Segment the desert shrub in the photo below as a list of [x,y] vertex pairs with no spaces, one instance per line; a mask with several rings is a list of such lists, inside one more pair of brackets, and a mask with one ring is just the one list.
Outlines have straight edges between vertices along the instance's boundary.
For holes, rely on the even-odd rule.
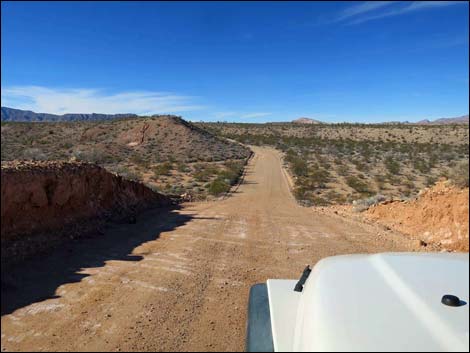
[[96,149],[91,149],[89,150],[76,150],[71,154],[79,161],[83,161],[91,163],[97,163],[99,164],[105,162],[106,158],[105,154],[101,151]]
[[450,174],[450,172],[448,170],[444,169],[439,172],[439,176],[440,178],[451,179]]
[[145,168],[148,168],[150,163],[148,163],[150,162],[146,159],[140,154],[135,153],[130,157],[130,161],[134,164]]
[[28,148],[23,151],[23,158],[27,160],[33,160],[38,161],[43,160],[47,160],[47,158],[46,154],[41,151],[40,149],[36,148]]
[[434,176],[427,176],[425,182],[426,186],[431,187],[429,186],[433,186],[437,181],[437,178]]
[[403,181],[403,186],[405,187],[410,191],[415,190],[415,187],[416,189],[414,182],[410,180],[405,180],[407,181]]
[[324,184],[328,182],[330,177],[330,173],[326,169],[320,168],[314,168],[310,174],[309,173],[309,178],[312,183],[318,187],[324,187]]
[[226,162],[225,165],[227,169],[219,172],[219,174],[218,178],[222,180],[223,180],[230,185],[234,185],[239,179],[243,171],[243,166],[241,163],[233,162]]
[[390,173],[389,172],[386,176],[387,179],[390,184],[394,185],[398,185],[402,182],[401,181],[400,177],[397,176]]
[[149,188],[153,191],[158,193],[162,191],[160,189],[157,185],[150,183],[146,183],[145,186]]
[[400,170],[400,165],[395,159],[390,156],[389,156],[385,159],[384,163],[386,168],[387,168],[388,172],[394,175],[395,175],[399,174]]
[[337,169],[339,175],[343,176],[347,176],[349,173],[349,169],[347,165],[341,165],[338,169],[338,171]]
[[166,175],[167,176],[171,174],[171,169],[172,171],[173,167],[172,163],[168,162],[165,162],[153,168],[154,176],[157,177],[162,175]]
[[462,188],[467,187],[469,187],[469,161],[465,161],[460,163],[450,171],[450,178],[455,185]]
[[309,200],[313,205],[318,206],[327,206],[331,204],[331,202],[327,199],[324,198],[320,196],[314,195],[312,195],[312,196]]
[[380,174],[376,174],[374,177],[374,178],[377,183],[381,183],[382,184],[386,182],[387,178],[386,176]]
[[216,179],[209,184],[208,188],[208,192],[212,195],[217,196],[230,190],[230,185],[225,182],[225,181],[218,179]]
[[229,170],[236,171],[237,173],[242,171],[244,167],[243,163],[240,161],[228,161],[224,163],[225,167],[229,169]]
[[415,175],[411,174],[406,174],[405,177],[408,181],[412,181],[416,180],[416,179]]
[[343,161],[339,158],[335,158],[334,161],[335,164],[339,166],[343,165]]
[[178,163],[177,165],[177,169],[179,172],[186,173],[190,171],[189,167],[186,164],[182,163]]
[[226,170],[222,171],[221,171],[218,176],[217,179],[221,180],[230,185],[231,185],[235,184],[238,179],[238,175],[230,171]]
[[197,181],[202,182],[209,181],[212,176],[218,173],[218,171],[217,167],[204,164],[200,163],[202,164],[196,164],[195,166],[196,172],[194,173],[194,177]]
[[363,172],[368,171],[369,169],[368,165],[365,163],[361,161],[357,160],[353,160],[352,162],[356,167],[357,170]]
[[184,187],[183,189],[182,185],[172,185],[170,191],[172,192],[170,193],[177,194],[182,194],[184,191]]
[[429,172],[430,171],[430,167],[428,163],[427,163],[423,160],[419,158],[413,161],[413,168],[417,170],[424,174]]
[[197,181],[202,182],[208,181],[209,180],[211,175],[213,175],[207,170],[200,170],[196,172],[195,171],[194,177]]
[[301,205],[309,207],[310,206],[323,206],[330,205],[332,202],[327,198],[320,196],[319,193],[302,185],[297,185],[294,191],[294,195],[297,200]]
[[400,190],[401,192],[401,196],[399,197],[403,200],[404,199],[409,199],[412,194],[412,190],[408,189],[404,189],[406,190]]
[[303,185],[296,184],[295,188],[294,189],[294,195],[297,200],[299,200],[304,199],[308,191],[309,191],[308,188]]
[[380,194],[367,198],[353,201],[353,206],[354,204],[353,210],[357,212],[361,212],[366,210],[372,206],[372,205],[376,205],[386,200],[386,196]]
[[299,158],[296,158],[292,163],[292,169],[294,174],[298,176],[306,176],[308,173],[308,166],[305,160],[303,160]]
[[321,155],[317,155],[316,158],[319,164],[324,168],[328,169],[332,166],[331,165],[327,159]]
[[128,167],[120,166],[116,171],[116,173],[126,179],[135,181],[140,180],[141,176],[141,174],[135,171],[133,171],[127,168]]
[[346,202],[346,198],[344,196],[333,190],[329,190],[325,195],[325,198],[331,203],[342,203]]
[[290,165],[294,174],[297,176],[306,176],[308,173],[308,167],[307,162],[303,158],[298,156],[296,152],[292,149],[291,148],[287,150],[285,159]]
[[370,193],[370,191],[367,184],[355,176],[350,176],[346,178],[346,181],[347,185],[354,189],[357,192],[365,194]]
[[285,159],[287,162],[291,162],[298,157],[297,156],[296,152],[291,148],[288,148],[285,153],[286,153],[285,158]]

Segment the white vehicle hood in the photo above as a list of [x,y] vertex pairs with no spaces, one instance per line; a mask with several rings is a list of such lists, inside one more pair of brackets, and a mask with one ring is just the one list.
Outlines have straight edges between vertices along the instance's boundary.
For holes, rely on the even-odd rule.
[[[293,292],[291,303],[296,304],[294,317],[283,322],[275,312],[272,324],[276,350],[307,351],[469,351],[469,275],[468,254],[440,254],[392,253],[390,254],[338,256],[325,259],[317,263],[307,281],[301,294]],[[467,304],[456,307],[447,306],[441,303],[441,297],[446,294],[456,295]],[[280,322],[284,327],[291,326],[290,338],[283,335],[279,328]]]

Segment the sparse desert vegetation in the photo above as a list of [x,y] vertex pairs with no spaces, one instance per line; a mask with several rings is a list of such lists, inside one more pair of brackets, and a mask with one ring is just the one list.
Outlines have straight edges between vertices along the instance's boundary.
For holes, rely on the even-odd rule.
[[143,352],[469,351],[469,68],[469,1],[215,1],[9,1],[1,3],[1,226],[1,308],[0,348],[2,352]]
[[190,193],[196,200],[218,195],[238,179],[243,165],[250,154],[249,149],[238,144],[228,141],[175,116],[155,116],[151,117],[127,118],[103,121],[81,122],[45,122],[37,123],[1,122],[1,161],[26,160],[84,161],[97,164],[128,179],[141,181],[156,191],[168,194]]
[[469,129],[468,125],[435,125],[431,126],[394,124],[390,125],[334,124],[329,125],[284,124],[251,124],[205,123],[200,126],[228,138],[252,145],[271,145],[284,152],[285,162],[295,179],[294,194],[300,203],[306,205],[323,205],[349,203],[376,196],[405,199],[415,197],[421,189],[432,185],[441,178],[452,178],[457,185],[468,186],[468,160],[469,156],[468,133]]

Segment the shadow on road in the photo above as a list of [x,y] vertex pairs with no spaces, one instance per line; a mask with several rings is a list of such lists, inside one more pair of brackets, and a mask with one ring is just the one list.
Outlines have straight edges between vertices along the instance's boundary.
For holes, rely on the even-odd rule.
[[85,268],[103,267],[109,260],[132,261],[140,261],[144,257],[136,255],[131,255],[133,249],[146,242],[158,239],[161,233],[170,231],[185,224],[195,217],[191,215],[183,215],[177,212],[177,209],[155,209],[146,212],[139,216],[136,224],[110,225],[103,234],[92,238],[84,238],[72,242],[68,242],[57,248],[16,265],[2,266],[1,275],[1,316],[9,314],[18,309],[34,303],[58,297],[56,293],[57,288],[63,284],[79,282],[89,275],[78,273]]

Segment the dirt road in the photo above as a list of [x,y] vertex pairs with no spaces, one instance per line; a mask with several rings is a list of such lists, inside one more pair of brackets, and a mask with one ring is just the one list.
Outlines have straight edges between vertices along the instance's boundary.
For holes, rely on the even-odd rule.
[[35,350],[124,350],[180,351],[185,350],[239,351],[244,349],[246,310],[249,286],[270,278],[298,278],[306,264],[313,264],[323,257],[337,254],[399,250],[404,246],[355,223],[315,213],[310,209],[298,206],[290,193],[278,152],[265,148],[254,148],[255,154],[248,167],[245,181],[232,196],[223,201],[189,204],[178,210],[149,212],[139,216],[137,224],[115,225],[98,238],[87,239],[61,249],[42,259],[29,262],[5,276],[2,294],[2,351]]

